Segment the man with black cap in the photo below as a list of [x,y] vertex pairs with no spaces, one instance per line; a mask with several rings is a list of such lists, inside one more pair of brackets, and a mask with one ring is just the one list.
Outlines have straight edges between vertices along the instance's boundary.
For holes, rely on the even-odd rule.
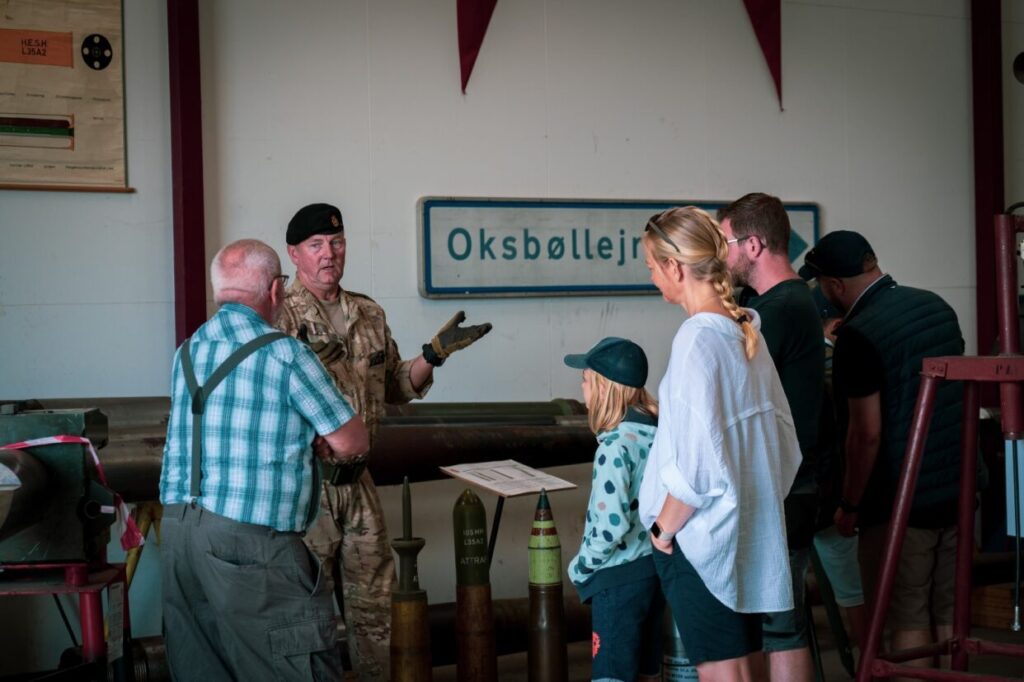
[[788,256],[791,228],[788,215],[780,199],[764,193],[749,193],[718,211],[718,221],[729,245],[727,263],[735,285],[751,287],[758,295],[747,303],[761,316],[761,330],[791,409],[802,458],[796,478],[784,504],[790,567],[793,580],[794,608],[784,612],[765,614],[763,618],[763,644],[773,682],[813,682],[814,672],[808,637],[808,624],[804,604],[805,584],[818,509],[817,459],[819,420],[823,398],[825,349],[819,316],[807,283],[798,276]]
[[[309,343],[369,429],[371,447],[386,404],[402,404],[425,395],[432,384],[433,372],[452,353],[475,342],[492,328],[490,324],[459,327],[465,316],[460,310],[423,349],[423,353],[412,360],[402,360],[381,307],[369,297],[341,288],[347,245],[340,210],[330,204],[317,203],[302,207],[289,222],[286,237],[288,253],[297,270],[296,280],[287,292],[278,328]],[[365,460],[325,467],[320,516],[306,534],[306,542],[324,563],[325,574],[334,576],[336,596],[343,606],[351,656],[362,681],[389,679],[390,595],[394,576],[394,564],[380,501]]]
[[[825,236],[808,252],[799,273],[804,279],[817,279],[823,295],[845,316],[837,329],[833,360],[833,383],[845,450],[845,476],[835,520],[841,534],[852,535],[860,527],[859,559],[869,609],[874,607],[879,569],[919,385],[919,375],[924,357],[962,355],[964,343],[956,315],[949,305],[933,292],[901,286],[880,270],[874,251],[863,236],[853,231],[835,231]],[[959,383],[943,382],[938,391],[888,615],[893,649],[904,649],[933,642],[932,622],[940,641],[951,634],[962,393]]]

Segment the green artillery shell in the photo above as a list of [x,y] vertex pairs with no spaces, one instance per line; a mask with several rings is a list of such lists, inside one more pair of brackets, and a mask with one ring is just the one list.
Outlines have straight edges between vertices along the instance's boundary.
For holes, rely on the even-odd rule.
[[489,583],[489,570],[487,560],[488,549],[487,544],[486,512],[480,498],[467,488],[456,502],[453,512],[453,519],[456,565],[456,586],[484,585]]
[[549,502],[546,494],[543,490],[539,497],[529,543],[529,583],[537,585],[561,584],[562,578],[560,543]]

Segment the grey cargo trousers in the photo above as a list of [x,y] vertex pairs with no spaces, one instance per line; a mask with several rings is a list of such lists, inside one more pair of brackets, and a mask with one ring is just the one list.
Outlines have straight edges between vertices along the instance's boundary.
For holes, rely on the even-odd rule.
[[173,679],[182,682],[197,680],[303,680],[338,680],[344,675],[336,644],[336,623],[331,594],[323,589],[327,583],[318,562],[306,548],[299,533],[278,532],[267,527],[237,522],[192,505],[177,504],[165,506],[161,534],[163,613],[167,652]]

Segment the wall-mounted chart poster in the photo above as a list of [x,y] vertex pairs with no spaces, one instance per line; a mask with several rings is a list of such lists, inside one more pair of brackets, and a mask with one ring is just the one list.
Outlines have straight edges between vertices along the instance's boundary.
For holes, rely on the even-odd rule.
[[9,188],[126,191],[122,0],[0,0],[0,187]]

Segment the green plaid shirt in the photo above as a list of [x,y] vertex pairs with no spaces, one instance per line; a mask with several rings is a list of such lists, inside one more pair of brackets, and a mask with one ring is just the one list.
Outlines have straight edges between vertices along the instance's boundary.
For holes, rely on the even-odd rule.
[[[312,351],[294,338],[273,341],[245,359],[208,397],[203,418],[203,450],[201,494],[197,500],[205,509],[240,522],[266,526],[282,531],[304,531],[311,500],[313,479],[311,443],[315,435],[332,433],[350,420],[354,413]],[[253,310],[241,304],[227,303],[192,336],[190,344],[197,381],[201,385],[232,352],[253,338],[276,331]],[[160,483],[160,500],[164,505],[189,502],[192,428],[191,401],[182,372],[179,348],[173,360],[171,395],[172,403]]]

